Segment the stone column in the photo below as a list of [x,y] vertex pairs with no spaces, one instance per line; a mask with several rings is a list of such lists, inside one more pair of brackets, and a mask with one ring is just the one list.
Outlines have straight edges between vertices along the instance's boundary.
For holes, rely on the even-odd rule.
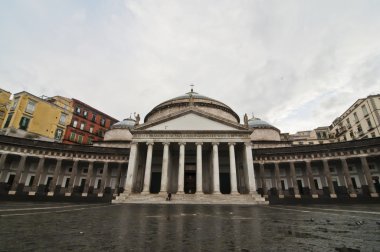
[[323,167],[324,175],[327,181],[328,186],[330,193],[330,198],[337,198],[337,196],[335,192],[335,190],[331,176],[329,167],[328,162],[328,160],[324,159],[322,160],[323,164]]
[[279,198],[284,198],[284,196],[281,183],[279,167],[279,163],[275,162],[277,163],[274,163],[275,167],[275,172],[276,182]]
[[198,143],[200,142],[196,143],[197,148],[196,161],[196,194],[203,194],[202,168],[202,147],[203,143]]
[[62,159],[57,159],[56,166],[54,171],[53,178],[50,184],[48,189],[49,191],[47,195],[48,196],[52,196],[54,195],[57,182],[59,174],[61,170],[62,164]]
[[185,144],[187,143],[181,142],[179,144],[180,148],[179,155],[179,162],[178,181],[178,189],[177,194],[183,194],[184,192],[184,183],[185,161]]
[[366,157],[361,157],[361,163],[363,171],[367,181],[368,189],[369,187],[370,196],[373,197],[379,197],[379,195],[376,191],[376,189],[373,183],[372,177],[369,168],[368,163]]
[[167,192],[168,171],[169,159],[169,142],[163,142],[164,147],[163,152],[162,170],[161,185],[160,190],[160,194],[166,194]]
[[219,169],[219,164],[218,147],[219,143],[214,142],[213,144],[212,142],[213,148],[213,194],[220,194],[220,188]]
[[142,194],[150,194],[151,174],[152,159],[153,145],[154,143],[152,142],[147,142],[147,153],[145,169],[144,182],[144,184]]
[[341,161],[343,173],[347,184],[347,187],[349,194],[350,197],[355,198],[357,197],[357,195],[352,183],[348,168],[347,162],[345,158],[341,158]]
[[73,164],[72,171],[70,176],[69,185],[67,189],[66,188],[65,196],[71,196],[72,193],[75,185],[76,175],[77,177],[78,164],[79,160],[75,159]]
[[12,184],[11,189],[8,193],[13,195],[17,193],[16,192],[19,182],[22,172],[24,169],[25,164],[27,156],[25,155],[21,155],[21,156],[16,173],[15,177]]
[[295,198],[301,198],[300,193],[299,195],[299,190],[296,177],[295,167],[294,162],[290,162],[289,165],[290,165],[291,181],[292,179],[293,188],[295,196]]
[[318,198],[318,194],[317,194],[314,182],[314,179],[311,166],[311,162],[310,160],[306,160],[306,172],[308,177],[310,189],[312,197],[313,198]]
[[41,174],[43,170],[45,161],[45,157],[40,157],[39,160],[35,175],[31,188],[31,189],[28,194],[30,195],[34,195],[36,194],[39,183],[41,176]]
[[230,168],[230,178],[231,190],[231,194],[238,194],[237,185],[237,177],[236,166],[235,151],[235,147],[234,149],[235,143],[229,143],[229,150]]
[[93,161],[89,161],[88,169],[87,173],[86,180],[84,188],[82,195],[83,196],[85,197],[88,196],[88,192],[90,187],[90,184],[93,173],[93,169],[94,163]]
[[246,142],[245,145],[245,150],[246,164],[248,179],[248,185],[249,193],[251,194],[255,194],[256,192],[256,185],[254,172],[253,163],[252,149],[252,145],[250,142]]
[[121,177],[122,171],[121,172],[122,163],[119,162],[118,164],[117,171],[117,179],[115,185],[114,195],[118,195],[119,194],[119,190]]
[[0,171],[3,170],[5,170],[5,162],[8,155],[7,153],[2,153],[0,160]]
[[266,184],[265,175],[264,165],[261,161],[259,164],[260,168],[260,176],[262,187],[263,192],[263,196],[267,198],[268,196]]
[[129,161],[128,166],[127,174],[124,187],[124,194],[130,194],[132,193],[134,180],[135,172],[137,166],[138,158],[137,160],[138,154],[138,143],[134,142],[132,142],[131,145]]
[[107,184],[106,182],[108,174],[108,169],[109,163],[107,160],[104,164],[103,168],[103,172],[101,180],[101,184],[98,192],[98,197],[103,197],[105,188],[106,188]]

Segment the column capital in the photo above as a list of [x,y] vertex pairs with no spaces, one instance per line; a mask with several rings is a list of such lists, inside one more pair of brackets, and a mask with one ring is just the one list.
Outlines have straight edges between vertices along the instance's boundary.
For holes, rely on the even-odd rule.
[[237,144],[234,142],[228,142],[228,145],[231,146],[232,145],[233,146]]
[[178,142],[178,145],[182,146],[180,145],[186,145],[186,142]]
[[202,147],[203,143],[204,142],[198,142],[194,143],[197,145],[201,145]]
[[252,143],[250,142],[244,142],[244,145],[247,147],[252,147]]
[[311,164],[311,160],[308,159],[303,161],[307,164]]
[[133,141],[129,144],[134,145],[138,145],[139,142],[135,141]]
[[153,141],[150,141],[146,142],[146,145],[149,145],[147,146],[152,145],[153,147],[154,143]]
[[218,146],[219,144],[219,142],[212,142],[212,145],[215,146],[215,145]]
[[162,142],[163,145],[170,145],[170,142]]

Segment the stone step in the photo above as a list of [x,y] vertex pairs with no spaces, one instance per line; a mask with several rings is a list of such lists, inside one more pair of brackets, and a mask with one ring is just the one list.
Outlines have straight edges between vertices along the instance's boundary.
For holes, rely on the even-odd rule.
[[165,204],[247,204],[251,205],[260,204],[269,204],[264,198],[257,194],[239,194],[235,195],[219,194],[172,194],[171,201],[166,201],[167,194],[122,194],[116,197],[117,198],[111,202],[114,203],[131,203],[150,204],[154,203]]

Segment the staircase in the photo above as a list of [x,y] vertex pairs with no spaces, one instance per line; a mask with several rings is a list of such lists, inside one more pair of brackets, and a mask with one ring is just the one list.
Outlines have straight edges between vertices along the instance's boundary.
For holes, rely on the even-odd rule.
[[226,194],[172,194],[171,201],[166,200],[167,194],[132,194],[122,193],[113,200],[112,199],[112,203],[121,204],[119,203],[140,204],[207,204],[214,205],[212,204],[230,205],[245,205],[270,204],[265,199],[256,193],[252,194],[235,194],[237,195]]

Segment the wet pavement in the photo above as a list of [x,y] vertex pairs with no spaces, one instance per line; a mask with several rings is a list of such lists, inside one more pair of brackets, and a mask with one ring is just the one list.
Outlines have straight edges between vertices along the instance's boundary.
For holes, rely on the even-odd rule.
[[342,206],[332,205],[304,206],[219,206],[185,205],[120,205],[98,204],[46,203],[30,203],[0,202],[0,251],[380,251],[380,205],[346,205]]

